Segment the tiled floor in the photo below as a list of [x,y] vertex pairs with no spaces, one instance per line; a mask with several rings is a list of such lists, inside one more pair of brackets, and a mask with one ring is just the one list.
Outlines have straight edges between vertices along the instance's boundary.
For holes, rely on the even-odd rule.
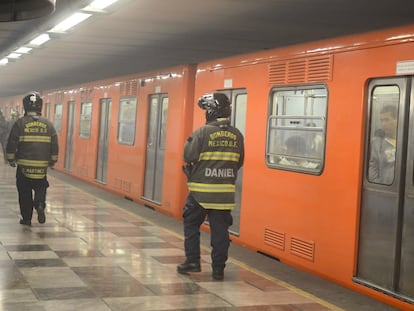
[[13,169],[0,163],[0,310],[14,311],[21,310],[51,310],[55,311],[76,310],[84,311],[125,310],[201,310],[308,311],[342,310],[311,295],[259,274],[231,258],[225,271],[225,281],[212,281],[209,250],[203,249],[202,272],[189,275],[181,275],[176,272],[176,265],[184,261],[182,236],[161,227],[149,220],[69,184],[56,177],[49,176],[51,186],[48,192],[46,224],[37,224],[35,212],[31,227],[19,225],[19,214]]

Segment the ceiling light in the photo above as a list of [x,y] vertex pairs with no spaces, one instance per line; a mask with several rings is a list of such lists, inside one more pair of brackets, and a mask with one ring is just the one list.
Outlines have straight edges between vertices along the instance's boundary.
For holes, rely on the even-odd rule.
[[78,24],[85,20],[91,16],[91,14],[81,13],[74,13],[74,14],[64,20],[51,29],[50,32],[64,32]]
[[102,10],[109,6],[118,1],[119,0],[95,0],[86,7],[83,9],[86,10],[97,11]]
[[11,53],[6,57],[12,59],[17,59],[21,57],[23,55],[18,53],[13,52]]
[[8,58],[4,58],[0,60],[0,65],[4,66],[5,65],[9,62]]
[[32,49],[33,48],[27,47],[21,46],[23,47],[21,47],[14,52],[16,53],[25,54],[29,53]]
[[30,44],[35,46],[39,46],[43,44],[51,39],[49,35],[47,34],[43,34],[41,35],[40,35],[31,41],[30,40]]

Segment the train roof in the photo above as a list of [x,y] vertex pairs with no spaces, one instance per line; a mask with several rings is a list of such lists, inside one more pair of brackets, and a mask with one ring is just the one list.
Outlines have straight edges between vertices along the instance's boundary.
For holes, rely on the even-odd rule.
[[[0,61],[20,47],[25,45],[38,35],[45,33],[50,34],[51,40],[16,60],[9,58],[8,65],[0,65],[0,97],[19,95],[31,90],[43,90],[151,70],[189,63],[196,63],[230,56],[375,30],[405,25],[413,23],[412,12],[414,5],[413,0],[381,0],[373,1],[325,0],[173,0],[120,0],[101,12],[83,10],[92,0],[56,0],[56,10],[52,14],[32,20],[12,22],[0,22]],[[63,33],[49,32],[57,23],[75,12],[92,14],[85,22]]]

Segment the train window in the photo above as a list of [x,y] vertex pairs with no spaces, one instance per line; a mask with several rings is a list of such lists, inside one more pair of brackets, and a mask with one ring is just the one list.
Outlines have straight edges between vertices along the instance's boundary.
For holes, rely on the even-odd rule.
[[81,105],[81,113],[80,117],[79,134],[80,138],[82,138],[86,139],[90,138],[91,130],[91,125],[92,107],[92,103],[90,102],[83,102]]
[[235,97],[234,104],[232,107],[232,119],[234,122],[234,126],[240,130],[243,135],[245,135],[245,117],[247,114],[247,95],[246,93],[242,93],[240,94],[235,94]]
[[129,145],[133,145],[135,138],[136,116],[137,106],[137,102],[136,98],[122,98],[120,101],[119,115],[118,124],[118,143],[123,144]]
[[50,102],[47,102],[45,106],[45,117],[48,119],[50,119],[50,106],[51,106]]
[[161,125],[160,134],[159,145],[160,149],[165,149],[166,139],[166,129],[167,123],[168,103],[168,97],[164,97],[162,98],[161,109]]
[[318,175],[321,173],[324,165],[327,100],[327,88],[323,85],[308,86],[277,89],[273,89],[271,93],[268,120],[267,140],[266,149],[266,163],[268,167]]
[[55,105],[54,123],[54,125],[58,135],[59,133],[60,135],[62,128],[62,117],[63,105],[62,103],[58,103],[56,104]]
[[375,183],[387,185],[391,185],[394,180],[397,138],[398,114],[398,106],[400,99],[400,91],[398,86],[393,85],[391,86],[378,86],[373,89],[371,99],[371,108],[369,150],[368,181]]

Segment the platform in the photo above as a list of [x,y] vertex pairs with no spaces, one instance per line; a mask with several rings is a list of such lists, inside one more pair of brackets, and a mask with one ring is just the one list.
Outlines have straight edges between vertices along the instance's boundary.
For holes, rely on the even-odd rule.
[[50,186],[47,199],[46,224],[37,224],[35,211],[31,227],[19,225],[19,212],[15,182],[15,169],[0,163],[0,310],[12,311],[23,310],[39,311],[44,310],[62,311],[71,310],[90,311],[127,310],[144,311],[148,310],[259,311],[324,311],[328,310],[373,311],[397,310],[388,306],[287,266],[277,261],[237,245],[231,245],[230,256],[223,281],[214,281],[211,276],[209,238],[208,233],[202,233],[202,272],[185,275],[176,273],[176,265],[184,261],[182,223],[125,199],[85,184],[64,174],[53,171],[49,175]]

